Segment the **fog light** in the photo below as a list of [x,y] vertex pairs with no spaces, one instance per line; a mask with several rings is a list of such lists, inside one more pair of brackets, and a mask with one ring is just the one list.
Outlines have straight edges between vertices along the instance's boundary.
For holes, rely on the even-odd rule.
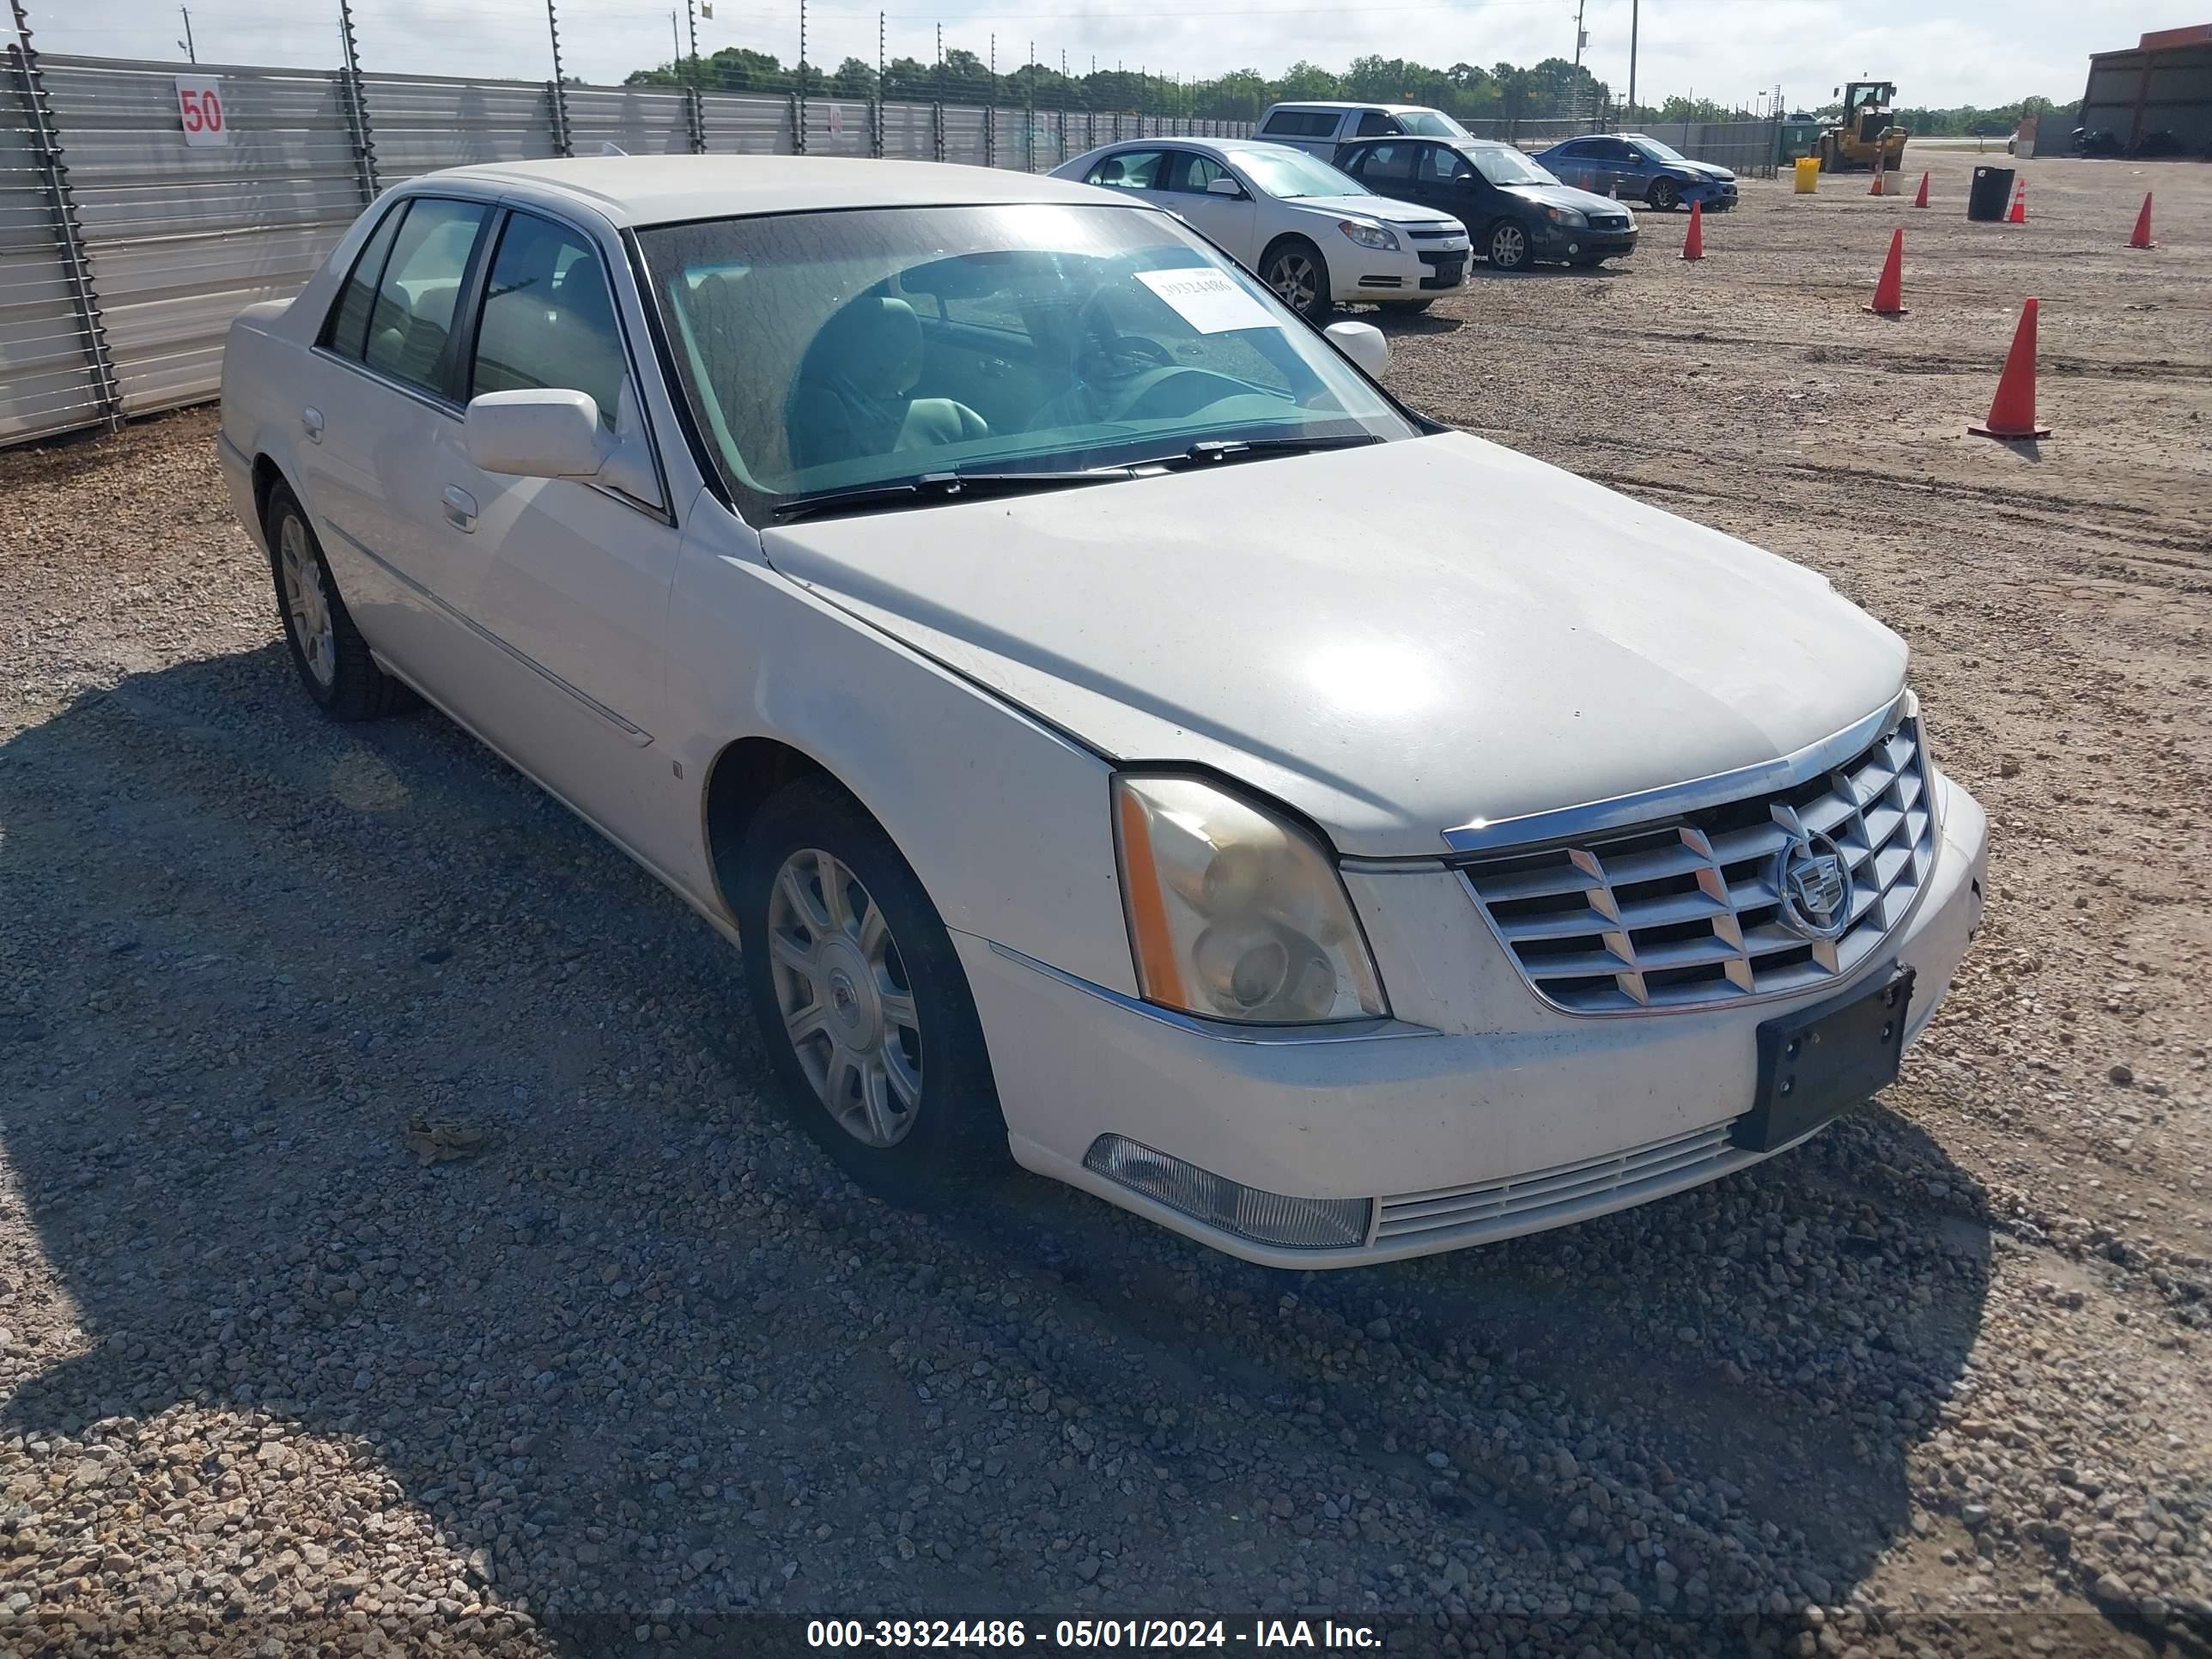
[[1285,1196],[1249,1188],[1116,1134],[1107,1134],[1096,1139],[1083,1161],[1087,1169],[1204,1223],[1258,1243],[1297,1249],[1326,1249],[1357,1246],[1365,1242],[1372,1204],[1369,1199],[1312,1199]]
[[1571,241],[1568,246],[1568,251],[1571,255],[1578,253],[1579,247],[1577,243]]

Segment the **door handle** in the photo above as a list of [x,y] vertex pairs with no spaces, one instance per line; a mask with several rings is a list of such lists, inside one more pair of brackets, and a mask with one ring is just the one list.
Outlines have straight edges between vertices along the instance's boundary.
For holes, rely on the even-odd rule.
[[456,486],[447,486],[442,493],[442,505],[445,516],[449,522],[465,533],[472,532],[476,526],[477,517],[477,503],[470,494]]
[[302,409],[300,419],[303,431],[309,441],[319,444],[322,441],[325,420],[320,410],[312,406]]

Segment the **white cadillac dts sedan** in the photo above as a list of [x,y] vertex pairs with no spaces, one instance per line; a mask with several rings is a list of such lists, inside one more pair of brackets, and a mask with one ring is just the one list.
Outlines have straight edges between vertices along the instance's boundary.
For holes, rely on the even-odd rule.
[[899,1201],[940,1200],[1007,1157],[1224,1250],[1290,1267],[1360,1264],[1475,1243],[1592,1216],[1709,1180],[1784,1149],[1882,1087],[1938,1003],[1980,917],[1985,817],[1934,765],[1900,641],[1805,568],[1407,410],[1376,383],[1384,343],[1363,324],[1318,332],[1166,211],[1081,184],[969,167],[812,159],[668,157],[493,165],[419,177],[374,204],[296,301],[254,307],[229,337],[220,446],[240,520],[266,544],[290,648],[307,692],[337,720],[379,715],[417,691],[532,775],[741,945],[752,1011],[791,1109],[858,1182]]

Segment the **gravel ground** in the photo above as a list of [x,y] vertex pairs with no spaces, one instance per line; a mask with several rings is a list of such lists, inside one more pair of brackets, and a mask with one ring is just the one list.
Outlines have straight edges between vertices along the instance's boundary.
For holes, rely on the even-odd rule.
[[[1397,334],[1396,383],[1430,411],[1808,561],[1912,639],[1939,758],[1990,805],[1996,842],[1989,924],[1944,1013],[1883,1100],[1758,1171],[1576,1230],[1383,1270],[1304,1277],[1253,1270],[1024,1176],[949,1222],[863,1201],[765,1104],[731,953],[671,897],[444,720],[425,714],[342,731],[312,713],[276,646],[265,569],[228,517],[204,410],[0,460],[0,1647],[9,1651],[622,1651],[737,1640],[726,1613],[1407,1614],[1407,1645],[1522,1653],[2202,1653],[2212,1638],[2212,1401],[2205,1384],[2212,764],[2206,411],[2212,403],[2212,179],[2202,169],[2036,161],[2024,230],[1965,223],[1966,156],[1936,155],[1936,213],[1833,180],[1811,201],[1759,182],[1686,266],[1681,219],[1648,216],[1645,247],[1617,273],[1482,280]],[[2043,298],[2045,444],[2012,451],[1973,439],[2022,293]],[[1860,313],[1893,222],[1908,225],[1906,319]],[[482,1128],[477,1156],[420,1162],[403,1131],[420,1114]],[[2122,251],[2141,189],[2157,185],[2161,249]]]

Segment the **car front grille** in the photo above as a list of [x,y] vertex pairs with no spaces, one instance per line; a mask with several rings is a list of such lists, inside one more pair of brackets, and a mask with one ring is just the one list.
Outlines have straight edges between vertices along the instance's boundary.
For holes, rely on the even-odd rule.
[[1458,225],[1439,224],[1430,228],[1416,227],[1409,229],[1410,239],[1416,241],[1431,241],[1462,240],[1467,233]]
[[1598,215],[1591,217],[1589,223],[1592,229],[1609,232],[1626,231],[1630,228],[1631,221],[1626,216]]
[[1492,1182],[1403,1194],[1380,1200],[1374,1243],[1410,1237],[1434,1243],[1441,1236],[1469,1243],[1586,1218],[1718,1176],[1758,1158],[1731,1145],[1729,1122],[1723,1122],[1620,1152]]
[[[1934,799],[1917,715],[1900,708],[1897,717],[1856,757],[1793,787],[1685,813],[1659,823],[1530,850],[1486,854],[1460,867],[1480,908],[1530,985],[1545,1000],[1571,1013],[1605,1014],[1714,1006],[1809,990],[1855,972],[1911,910],[1935,859]],[[1828,839],[1850,870],[1847,921],[1836,939],[1810,938],[1785,921],[1780,864],[1802,832]]]

